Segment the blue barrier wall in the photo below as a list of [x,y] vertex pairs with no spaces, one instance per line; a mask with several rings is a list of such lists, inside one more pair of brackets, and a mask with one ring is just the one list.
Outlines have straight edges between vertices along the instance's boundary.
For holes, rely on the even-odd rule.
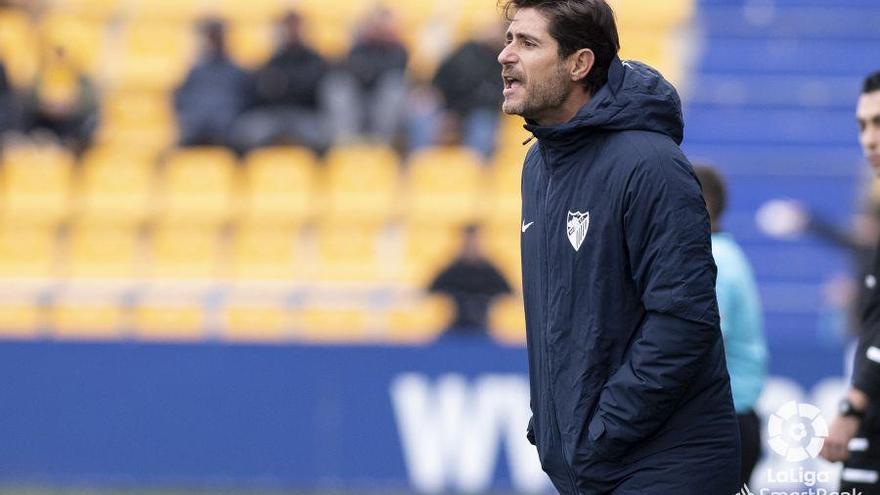
[[[20,482],[138,484],[274,484],[285,487],[355,489],[415,488],[424,491],[495,488],[540,489],[544,482],[534,452],[524,439],[528,405],[525,351],[482,341],[445,340],[428,347],[337,347],[183,344],[0,342],[0,484]],[[773,375],[790,378],[806,391],[825,377],[841,374],[840,348],[818,346],[813,338],[771,343]]]

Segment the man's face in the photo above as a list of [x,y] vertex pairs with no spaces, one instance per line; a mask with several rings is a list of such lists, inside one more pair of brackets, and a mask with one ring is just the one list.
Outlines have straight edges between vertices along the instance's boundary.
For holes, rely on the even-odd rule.
[[576,82],[571,80],[564,62],[558,55],[558,44],[548,32],[548,21],[537,9],[527,8],[516,11],[506,33],[506,45],[499,55],[498,60],[502,67],[502,76],[504,80],[504,101],[501,109],[506,113],[518,115],[541,122],[543,116],[549,115],[563,104]]
[[859,137],[863,152],[874,170],[876,174],[880,175],[880,90],[862,94],[859,99],[856,114],[860,130]]

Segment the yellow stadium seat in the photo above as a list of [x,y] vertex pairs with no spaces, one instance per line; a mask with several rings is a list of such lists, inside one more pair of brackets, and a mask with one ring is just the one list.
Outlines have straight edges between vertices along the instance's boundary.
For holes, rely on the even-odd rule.
[[506,297],[495,302],[490,309],[489,322],[491,336],[497,341],[505,344],[514,345],[524,345],[526,340],[525,321],[522,296],[518,295],[514,295]]
[[5,222],[40,224],[50,225],[64,220],[69,213],[70,205],[70,186],[73,163],[73,159],[69,152],[56,148],[17,148],[8,150],[4,153],[2,171],[0,177],[2,184],[0,191],[0,215]]
[[231,219],[237,172],[235,156],[226,149],[206,147],[185,149],[174,152],[168,159],[160,182],[161,208],[161,220],[166,223],[217,226]]
[[499,225],[510,226],[515,230],[521,218],[521,187],[522,165],[512,160],[501,162],[496,161],[491,170],[491,181],[488,189],[489,205],[486,209],[486,220],[493,226]]
[[55,274],[56,256],[56,233],[54,228],[13,225],[0,225],[0,277],[9,278],[49,278]]
[[126,322],[125,308],[120,304],[109,301],[77,301],[62,301],[55,304],[49,309],[48,316],[53,337],[63,339],[90,340],[98,340],[117,339],[122,336],[122,329]]
[[164,91],[174,87],[181,82],[192,61],[194,53],[194,37],[191,26],[166,24],[154,22],[128,24],[123,33],[119,53],[113,57],[109,77],[109,84],[116,89],[153,90]]
[[103,24],[67,13],[54,12],[41,19],[40,28],[46,48],[55,47],[62,47],[77,67],[93,77],[98,71],[104,47],[106,43]]
[[[345,19],[335,18],[325,18],[319,17],[308,19],[304,27],[304,37],[313,47],[317,51],[326,58],[335,59],[343,58],[349,50],[353,36],[351,23]],[[331,12],[338,13],[334,8]]]
[[519,116],[509,115],[503,114],[500,120],[496,139],[497,145],[496,154],[502,154],[508,157],[515,157],[513,156],[525,157],[530,146],[536,142],[534,139],[524,145],[523,143],[533,135],[522,127],[525,123],[523,118]]
[[148,219],[154,208],[154,157],[150,154],[115,146],[93,148],[84,155],[77,196],[78,200],[77,217],[82,223],[127,226],[134,226]]
[[610,4],[614,10],[618,25],[626,26],[632,25],[644,28],[671,28],[688,21],[692,16],[695,10],[695,0],[668,0],[661,2],[638,0],[610,0]]
[[95,279],[136,277],[142,275],[138,246],[138,229],[131,227],[111,227],[82,224],[74,227],[70,235],[61,270],[65,276],[73,278]]
[[397,280],[401,285],[422,288],[426,287],[441,269],[452,260],[460,243],[460,235],[457,229],[449,227],[441,227],[418,225],[406,225],[403,235],[403,262],[400,267],[401,271],[398,275]]
[[407,344],[422,344],[430,342],[443,332],[450,322],[453,312],[452,302],[447,297],[439,296],[428,296],[412,300],[400,301],[388,310],[388,330],[387,337],[391,342]]
[[149,258],[150,262],[149,275],[156,279],[209,279],[219,276],[220,270],[222,248],[218,229],[212,228],[200,228],[181,226],[160,226],[151,234]]
[[303,261],[297,254],[297,231],[290,229],[261,226],[244,225],[238,229],[232,242],[230,270],[232,277],[236,280],[270,280],[289,281],[301,277],[304,270]]
[[133,308],[133,327],[135,337],[141,340],[154,341],[194,341],[203,339],[206,335],[206,323],[205,314],[201,304],[197,301],[166,301],[159,300],[142,302]]
[[39,60],[38,41],[30,20],[24,11],[0,8],[0,58],[3,62],[8,76],[13,84],[21,88],[28,87],[32,82]]
[[377,313],[367,308],[358,306],[340,306],[316,304],[307,306],[299,312],[300,329],[299,336],[307,342],[320,343],[359,343],[379,340]]
[[225,340],[244,342],[282,342],[291,338],[290,330],[291,324],[289,311],[280,304],[271,304],[247,302],[233,302],[226,305],[223,310],[226,331],[222,334]]
[[274,50],[274,26],[270,22],[234,22],[229,28],[229,50],[231,57],[244,67],[253,68],[259,67],[269,59]]
[[520,243],[521,235],[521,229],[518,217],[507,223],[499,223],[485,228],[482,236],[484,249],[488,258],[494,262],[511,285],[515,288],[519,288],[522,284]]
[[327,206],[325,220],[335,222],[349,222],[365,225],[377,225],[385,223],[391,219],[395,211],[398,195],[400,169],[397,157],[391,149],[379,146],[356,146],[335,149],[328,154],[325,163],[325,191],[322,195],[322,202],[326,202]]
[[0,300],[0,341],[8,340],[29,339],[35,338],[40,336],[40,328],[44,322],[43,314],[39,305],[35,300]]
[[136,92],[126,91],[113,93],[103,98],[100,124],[97,135],[97,140],[102,143],[122,146],[138,150],[162,150],[175,140],[176,126],[172,114],[169,95],[161,92]]
[[312,215],[316,169],[316,159],[313,153],[303,148],[293,147],[278,147],[258,150],[249,154],[245,160],[244,194],[242,200],[241,218],[251,224],[260,223],[274,225],[298,225],[308,220]]
[[413,222],[437,225],[457,226],[476,221],[482,216],[482,201],[484,181],[481,159],[473,152],[464,148],[435,148],[419,152],[411,159],[407,179],[407,203],[404,209],[406,217]]
[[141,21],[147,21],[160,22],[165,21],[173,23],[179,23],[183,29],[186,22],[191,22],[196,20],[204,14],[206,5],[204,0],[130,0],[127,12],[128,17]]
[[115,16],[120,13],[121,7],[125,6],[126,2],[119,0],[53,0],[52,5],[54,10],[100,22],[105,23]]
[[261,22],[274,22],[278,20],[287,7],[289,2],[285,0],[250,0],[246,1],[238,0],[216,0],[212,3],[211,12],[221,17],[234,21]]
[[346,224],[327,224],[318,227],[318,263],[312,269],[311,278],[318,282],[380,282],[387,279],[382,258],[379,253],[380,229]]

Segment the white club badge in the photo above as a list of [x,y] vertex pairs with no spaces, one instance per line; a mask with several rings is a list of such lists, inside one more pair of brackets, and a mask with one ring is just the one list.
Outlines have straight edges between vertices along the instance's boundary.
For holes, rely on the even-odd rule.
[[589,226],[590,216],[589,212],[569,211],[567,217],[567,235],[569,240],[575,251],[579,251],[580,248],[586,236]]

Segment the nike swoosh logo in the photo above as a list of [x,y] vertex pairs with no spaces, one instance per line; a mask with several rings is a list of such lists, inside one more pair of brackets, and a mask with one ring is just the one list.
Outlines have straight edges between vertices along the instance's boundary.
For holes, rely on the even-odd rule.
[[528,229],[534,222],[531,222],[527,224],[523,223],[522,228],[522,233],[525,233]]

